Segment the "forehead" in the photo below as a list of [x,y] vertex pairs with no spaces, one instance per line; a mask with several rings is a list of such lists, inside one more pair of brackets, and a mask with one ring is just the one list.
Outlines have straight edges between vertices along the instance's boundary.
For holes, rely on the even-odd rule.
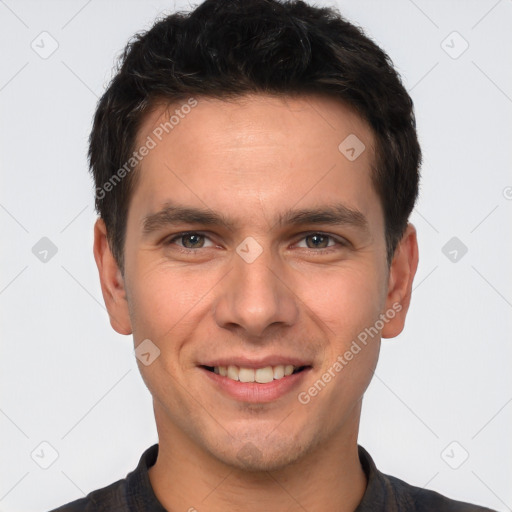
[[[137,135],[137,140],[141,145],[147,136],[152,136],[158,145],[168,142],[172,139],[177,143],[183,143],[213,149],[233,148],[258,144],[291,146],[299,141],[305,144],[309,152],[314,151],[338,150],[339,137],[358,134],[370,146],[374,145],[373,133],[368,124],[356,112],[354,108],[336,99],[319,95],[297,96],[282,96],[259,94],[248,94],[231,99],[220,99],[204,97],[190,97],[168,104],[160,102],[154,104],[142,123]],[[319,137],[324,139],[325,144],[319,145]],[[372,151],[365,154],[368,159]],[[300,152],[301,147],[297,147],[295,151]],[[200,157],[201,152],[194,155]]]
[[142,216],[155,211],[171,199],[234,215],[253,215],[257,211],[279,214],[279,205],[287,210],[295,204],[305,207],[327,203],[345,203],[348,207],[368,213],[377,199],[370,177],[374,156],[374,136],[367,123],[348,106],[334,99],[316,96],[298,97],[280,97],[265,95],[249,95],[233,100],[225,100],[199,97],[186,99],[172,104],[156,106],[145,118],[138,133],[136,147],[141,147],[149,141],[151,148],[139,164],[139,175],[132,202]]

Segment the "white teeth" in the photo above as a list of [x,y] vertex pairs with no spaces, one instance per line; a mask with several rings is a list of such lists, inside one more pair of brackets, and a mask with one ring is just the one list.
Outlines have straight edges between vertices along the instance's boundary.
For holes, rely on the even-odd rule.
[[239,379],[239,368],[235,366],[230,365],[227,369],[227,377],[233,380],[238,381]]
[[273,368],[270,366],[267,367],[258,369],[255,372],[255,381],[259,383],[268,383],[273,381],[274,376],[273,372]]
[[239,381],[242,382],[254,382],[255,374],[255,373],[254,369],[240,368],[239,373]]
[[285,369],[283,365],[279,365],[274,367],[273,375],[274,379],[279,379],[283,377],[284,377],[284,375]]
[[285,365],[269,366],[257,369],[239,367],[232,365],[226,366],[222,366],[214,367],[213,371],[217,374],[238,381],[246,383],[256,382],[261,384],[272,382],[272,380],[278,380],[286,376],[291,375],[296,368],[299,368],[292,365]]

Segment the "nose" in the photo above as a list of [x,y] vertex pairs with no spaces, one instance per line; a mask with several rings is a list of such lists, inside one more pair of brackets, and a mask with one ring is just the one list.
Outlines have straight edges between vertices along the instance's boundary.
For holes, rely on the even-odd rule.
[[215,321],[219,327],[235,331],[249,340],[260,339],[268,335],[271,330],[279,330],[279,327],[292,326],[297,320],[299,312],[297,298],[293,292],[291,283],[287,282],[284,268],[276,258],[272,261],[271,251],[267,249],[254,261],[250,263],[237,255],[233,258],[233,267],[226,277],[222,291],[216,302],[214,312]]

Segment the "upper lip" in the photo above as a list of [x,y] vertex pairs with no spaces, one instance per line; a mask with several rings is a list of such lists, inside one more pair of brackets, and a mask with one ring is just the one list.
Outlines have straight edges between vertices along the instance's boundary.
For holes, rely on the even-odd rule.
[[291,356],[270,355],[262,358],[252,358],[241,356],[231,356],[223,358],[218,358],[199,363],[199,366],[217,367],[222,366],[236,366],[244,368],[262,368],[270,366],[288,365],[292,365],[296,367],[311,366],[311,363],[299,358]]

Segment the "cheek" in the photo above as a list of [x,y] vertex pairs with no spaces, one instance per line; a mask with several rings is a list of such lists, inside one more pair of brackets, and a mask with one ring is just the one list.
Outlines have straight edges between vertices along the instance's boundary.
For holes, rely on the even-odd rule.
[[139,329],[145,328],[147,332],[140,332],[140,335],[149,337],[149,333],[156,338],[166,337],[170,332],[179,330],[191,324],[192,319],[200,313],[207,302],[205,298],[219,280],[216,272],[203,271],[193,268],[188,268],[153,257],[141,257],[134,267],[132,286],[132,307]]
[[332,344],[335,348],[342,349],[347,340],[351,340],[363,329],[374,323],[378,317],[384,302],[381,279],[373,266],[367,265],[358,267],[350,266],[329,271],[321,270],[317,272],[311,272],[301,278],[300,290],[297,294],[308,308],[314,312],[316,317],[321,320],[326,330],[327,336],[332,340]]
[[334,382],[328,386],[337,389],[340,385],[344,390],[343,395],[352,398],[359,397],[367,387],[377,362],[380,346],[380,332],[375,331],[375,326],[383,307],[384,300],[381,281],[374,266],[357,268],[348,268],[334,272],[329,276],[310,276],[310,283],[316,282],[317,286],[308,286],[309,294],[303,289],[304,302],[320,321],[320,326],[326,337],[321,366],[321,373],[330,372],[324,379]]
[[170,408],[179,411],[189,407],[179,392],[179,379],[182,372],[189,369],[187,342],[193,338],[199,322],[198,316],[204,315],[204,309],[207,304],[205,299],[215,280],[209,278],[208,273],[188,270],[167,264],[158,258],[144,260],[142,256],[132,267],[131,296],[131,312],[134,338],[137,344],[146,339],[150,340],[161,350],[159,355],[148,367],[137,361],[142,378],[153,395],[157,399],[164,397]]
[[315,292],[311,292],[305,301],[319,320],[326,336],[322,361],[316,377],[310,388],[301,390],[304,394],[297,397],[302,405],[307,402],[305,411],[311,416],[318,417],[326,431],[335,430],[347,419],[361,399],[371,380],[377,363],[380,347],[380,335],[371,329],[379,318],[383,301],[378,278],[375,271],[370,268],[360,269],[348,268],[344,271],[338,271],[325,280],[311,279],[324,286],[315,288]]

